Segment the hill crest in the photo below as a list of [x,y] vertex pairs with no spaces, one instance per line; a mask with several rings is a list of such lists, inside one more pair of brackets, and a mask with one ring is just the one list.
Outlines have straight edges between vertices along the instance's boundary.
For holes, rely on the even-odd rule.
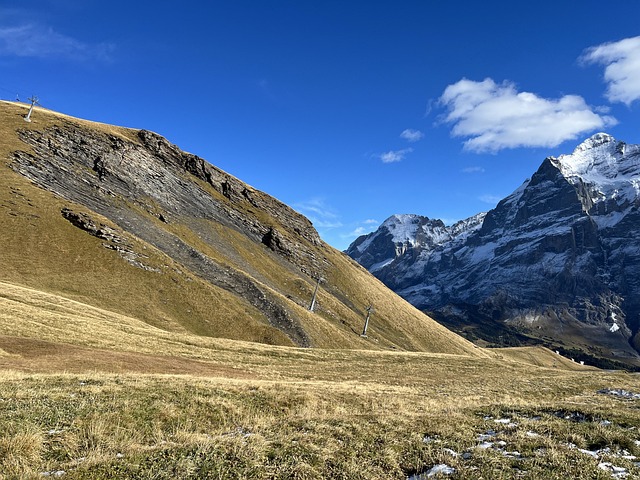
[[[393,349],[481,355],[472,344],[445,329],[389,291],[378,281],[349,258],[322,242],[310,221],[287,206],[151,132],[97,124],[36,108],[32,124],[23,122],[24,106],[0,101],[2,124],[0,214],[6,227],[0,235],[3,269],[0,280],[58,294],[133,317],[165,330],[274,344],[336,348]],[[360,337],[366,306],[372,303],[376,309],[367,338]],[[308,309],[317,276],[323,276],[315,312]]]

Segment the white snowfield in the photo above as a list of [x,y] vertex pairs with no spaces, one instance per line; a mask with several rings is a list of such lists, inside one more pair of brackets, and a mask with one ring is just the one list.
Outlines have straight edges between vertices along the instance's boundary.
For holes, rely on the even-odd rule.
[[[629,145],[623,142],[619,142],[613,137],[604,133],[598,133],[581,144],[569,155],[563,155],[553,160],[567,180],[574,185],[583,184],[586,188],[593,205],[587,213],[591,215],[601,228],[608,228],[620,222],[632,208],[639,206],[640,190],[640,145]],[[611,204],[615,204],[619,208],[613,209]]]

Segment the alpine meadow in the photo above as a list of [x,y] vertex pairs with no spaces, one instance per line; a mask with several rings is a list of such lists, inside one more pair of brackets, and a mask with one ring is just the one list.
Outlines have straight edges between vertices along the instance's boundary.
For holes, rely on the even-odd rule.
[[0,116],[0,478],[263,479],[381,479],[640,478],[640,376],[624,370],[602,370],[539,345],[488,349],[455,334],[391,291],[363,267],[322,240],[311,222],[292,208],[151,132],[86,121],[36,106],[27,123],[28,103],[1,101]]

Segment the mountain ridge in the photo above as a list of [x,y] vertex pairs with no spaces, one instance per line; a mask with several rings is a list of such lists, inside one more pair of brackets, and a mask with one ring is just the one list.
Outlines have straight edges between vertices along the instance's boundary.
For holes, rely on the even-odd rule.
[[[485,215],[482,223],[460,242],[450,241],[433,248],[416,243],[416,247],[372,272],[395,291],[415,305],[460,332],[470,325],[494,325],[502,335],[504,329],[567,350],[582,350],[585,356],[599,357],[639,366],[637,337],[640,320],[640,283],[635,279],[640,272],[640,246],[637,233],[639,214],[640,147],[619,142],[609,135],[598,133],[578,145],[572,154],[546,158],[534,175]],[[357,260],[368,253],[356,249],[365,242],[374,243],[373,237],[384,238],[384,227],[357,241],[346,251]],[[562,335],[563,324],[570,333]],[[383,250],[382,239],[376,248]],[[483,339],[491,341],[490,334]]]

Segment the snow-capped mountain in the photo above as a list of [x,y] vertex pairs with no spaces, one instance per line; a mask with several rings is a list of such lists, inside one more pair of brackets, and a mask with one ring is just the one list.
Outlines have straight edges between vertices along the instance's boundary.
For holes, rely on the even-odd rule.
[[451,242],[455,238],[461,237],[469,231],[480,226],[484,214],[480,214],[475,222],[471,219],[461,221],[450,227],[446,227],[442,220],[432,220],[421,215],[405,214],[396,214],[386,219],[375,232],[360,237],[348,247],[347,253],[359,263],[372,272],[382,270],[397,258],[409,253],[431,251],[438,247]]
[[493,323],[557,345],[589,351],[590,355],[612,358],[640,366],[636,336],[640,326],[640,146],[617,141],[608,134],[599,133],[586,140],[572,154],[546,158],[531,178],[489,212],[446,228],[441,222],[414,215],[392,216],[375,232],[356,240],[346,251],[394,290],[419,308],[430,311],[448,325],[462,327]]
[[440,220],[413,214],[394,214],[381,224],[377,231],[370,234],[361,236],[352,243],[346,252],[349,255],[372,272],[379,271],[391,264],[397,258],[409,253],[430,252],[442,246],[464,238],[470,233],[480,227],[485,213],[481,213],[448,227]]

